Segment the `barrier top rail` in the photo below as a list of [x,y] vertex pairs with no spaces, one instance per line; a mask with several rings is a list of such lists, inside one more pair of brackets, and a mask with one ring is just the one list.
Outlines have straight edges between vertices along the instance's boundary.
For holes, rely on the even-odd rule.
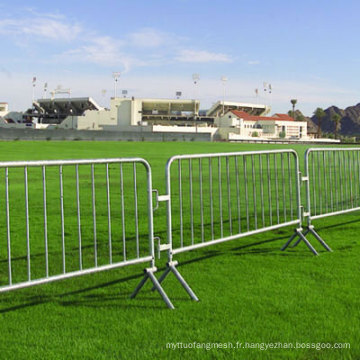
[[167,162],[166,167],[166,173],[167,173],[170,166],[173,161],[181,159],[189,159],[196,158],[194,159],[205,158],[214,158],[230,156],[236,156],[255,155],[259,155],[289,153],[293,153],[297,158],[297,153],[295,150],[291,149],[277,149],[279,150],[259,151],[255,151],[233,152],[211,153],[189,154],[172,156]]
[[144,164],[149,170],[151,165],[144,159],[135,157],[133,158],[115,158],[93,159],[81,159],[75,160],[77,159],[65,160],[46,160],[24,161],[14,161],[0,162],[0,167],[26,167],[49,166],[72,165],[85,165],[100,164],[123,163],[131,163],[135,162]]

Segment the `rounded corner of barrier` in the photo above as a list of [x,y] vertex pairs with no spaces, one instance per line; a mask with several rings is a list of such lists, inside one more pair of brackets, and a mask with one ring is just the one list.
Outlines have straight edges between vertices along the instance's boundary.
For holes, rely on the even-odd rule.
[[293,149],[286,150],[288,151],[286,152],[291,153],[297,160],[299,157],[299,156],[297,151]]
[[134,161],[137,162],[143,165],[147,171],[147,172],[151,173],[151,166],[149,162],[145,159],[141,158],[138,159]]
[[179,159],[179,156],[175,155],[176,156],[173,156],[169,158],[168,159],[165,166],[166,172],[168,172],[172,164],[175,160]]

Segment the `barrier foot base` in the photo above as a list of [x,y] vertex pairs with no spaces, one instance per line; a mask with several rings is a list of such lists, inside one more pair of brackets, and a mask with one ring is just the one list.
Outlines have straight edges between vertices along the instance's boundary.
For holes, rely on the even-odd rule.
[[[171,262],[167,263],[167,267],[159,279],[159,284],[161,284],[165,279],[170,272],[172,272],[183,287],[193,301],[199,301],[199,299],[176,268],[178,261]],[[155,289],[155,285],[152,289],[153,292]]]
[[[332,252],[332,250],[320,236],[314,229],[313,225],[309,225],[311,226],[308,226],[306,231],[305,231],[303,235],[305,236],[309,233],[311,233],[320,243],[327,251]],[[293,248],[297,246],[301,241],[303,239],[299,238],[291,247]]]
[[154,268],[148,268],[144,270],[145,274],[143,278],[133,292],[130,297],[132,299],[136,297],[136,296],[145,284],[149,278],[153,284],[153,289],[158,291],[168,308],[172,309],[176,309],[175,308],[165,292],[161,285],[157,279],[154,275],[154,273],[158,269]]
[[299,238],[294,245],[295,246],[302,241],[304,241],[304,242],[309,249],[314,255],[318,255],[318,253],[315,249],[310,243],[305,236],[310,230],[308,231],[304,234],[302,232],[302,228],[299,228],[295,230],[295,232],[287,242],[282,248],[281,250],[284,251],[291,243],[294,239]]
[[332,250],[327,244],[314,229],[313,225],[309,225],[311,226],[308,226],[308,232],[310,232],[320,243],[327,251],[332,252]]
[[[292,246],[291,244],[291,248],[295,248],[301,241],[301,240],[300,236],[299,238]],[[305,232],[302,234],[305,236],[306,238],[306,236],[309,232],[310,230],[307,228]]]
[[287,250],[285,249],[290,245],[293,240],[299,236],[297,230],[295,230],[294,234],[293,234],[283,247],[281,249],[281,251]]

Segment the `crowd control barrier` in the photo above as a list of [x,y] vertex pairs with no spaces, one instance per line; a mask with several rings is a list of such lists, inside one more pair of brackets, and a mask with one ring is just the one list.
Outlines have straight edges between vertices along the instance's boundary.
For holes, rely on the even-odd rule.
[[158,201],[165,201],[167,205],[167,243],[160,245],[160,251],[168,251],[168,266],[159,279],[160,284],[172,271],[179,280],[193,299],[197,299],[192,291],[180,276],[176,267],[178,263],[173,259],[176,254],[288,226],[295,226],[295,232],[289,241],[298,236],[309,248],[312,252],[317,253],[303,234],[301,226],[302,220],[298,154],[292,150],[263,151],[187,155],[174,156],[168,160],[166,167],[166,194],[158,197]]
[[[175,308],[160,284],[172,273],[194,301],[199,299],[177,269],[178,262],[174,258],[177,254],[289,226],[294,227],[294,232],[282,249],[304,242],[314,255],[319,255],[306,236],[311,233],[328,250],[332,250],[314,229],[313,220],[360,210],[360,148],[311,148],[305,152],[305,175],[300,174],[298,154],[293,150],[280,150],[184,155],[173,156],[168,160],[165,170],[166,193],[161,195],[152,186],[152,173],[149,163],[142,158],[0,162],[0,191],[4,200],[0,205],[0,292],[13,290],[87,274],[143,263],[149,263],[140,282],[131,295],[133,299],[149,279],[153,284],[153,290],[157,290],[169,308]],[[156,278],[153,195],[154,191],[156,195],[155,211],[163,201],[166,205],[167,241],[159,241],[159,253],[167,251],[167,265],[160,277]],[[301,185],[304,181],[306,193],[301,196]],[[308,226],[303,230],[302,225],[305,220]],[[301,198],[306,199],[305,207]]]
[[[0,259],[0,292],[13,290],[87,274],[148,262],[150,266],[146,269],[141,285],[150,278],[169,308],[174,307],[154,275],[156,270],[155,263],[153,231],[152,183],[151,168],[145,160],[139,158],[113,159],[46,161],[0,162],[3,172],[0,176],[0,191],[4,194],[5,202],[0,210],[1,224]],[[136,296],[139,286],[132,296]]]
[[[306,173],[302,180],[306,182],[306,207],[304,215],[307,221],[307,227],[304,233],[305,237],[310,232],[322,245],[327,251],[332,251],[328,245],[315,230],[312,221],[318,219],[347,213],[360,210],[360,148],[309,148],[305,154],[305,169]],[[298,239],[293,246],[295,246],[299,243]]]

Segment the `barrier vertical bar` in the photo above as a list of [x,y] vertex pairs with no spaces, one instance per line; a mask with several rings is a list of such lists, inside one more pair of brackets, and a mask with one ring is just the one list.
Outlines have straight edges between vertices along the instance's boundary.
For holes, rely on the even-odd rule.
[[48,242],[47,221],[47,206],[46,185],[46,173],[45,166],[42,166],[42,172],[43,192],[43,208],[44,214],[43,212],[44,222],[44,238],[45,258],[45,263],[46,277],[50,276],[49,275],[49,271],[48,250]]
[[136,163],[133,163],[133,168],[134,192],[134,196],[135,216],[135,229],[136,235],[135,233],[136,239],[136,252],[138,258],[140,253],[139,238],[138,219],[138,205],[137,186],[137,180],[136,167]]
[[182,247],[183,245],[183,208],[182,189],[182,174],[181,161],[179,158],[178,163],[178,169],[179,187],[179,197],[180,215],[179,213],[180,219],[180,242]]
[[249,225],[249,206],[248,189],[247,170],[247,165],[246,158],[247,157],[243,156],[243,162],[244,178],[245,196],[246,215],[247,230],[248,232],[250,228]]
[[200,190],[199,188],[200,194],[200,210],[201,228],[201,235],[202,243],[204,240],[204,221],[203,202],[203,186],[202,167],[202,163],[200,158],[199,160],[199,180]]
[[28,281],[32,280],[31,279],[31,273],[30,252],[30,241],[29,220],[29,208],[28,187],[28,171],[27,167],[24,167],[24,175],[25,195],[25,206],[26,226],[26,236],[27,256],[27,271]]
[[238,230],[240,234],[241,232],[241,210],[240,206],[241,206],[240,202],[240,198],[239,181],[239,173],[238,162],[238,158],[239,157],[235,156],[235,164],[236,182],[236,186],[237,202],[237,206],[238,224]]
[[287,215],[286,198],[285,180],[284,162],[283,152],[280,156],[281,158],[281,165],[282,183],[282,191],[283,211],[284,221],[286,222]]
[[227,186],[227,194],[228,210],[229,226],[230,234],[232,234],[232,221],[231,202],[231,195],[230,180],[229,161],[229,157],[226,157],[226,168]]
[[80,195],[79,176],[79,165],[77,164],[75,165],[76,179],[76,188],[77,208],[77,214],[78,234],[79,254],[79,269],[82,270],[82,244],[81,225],[81,219],[80,200]]
[[59,167],[59,177],[60,197],[60,201],[61,221],[61,230],[62,250],[62,269],[64,275],[66,272],[66,268],[65,247],[65,234],[64,213],[64,202],[63,181],[63,168],[61,164]]
[[[111,265],[112,263],[112,235],[111,218],[110,189],[109,168],[109,164],[105,164],[106,172],[106,191],[107,207],[108,237],[108,241],[109,261]],[[135,207],[135,224],[136,230],[138,227],[136,222],[137,220],[137,207]],[[136,197],[136,189],[134,193]],[[138,247],[138,243],[137,241],[137,245]]]
[[221,159],[222,158],[218,157],[218,179],[219,183],[218,185],[219,195],[218,193],[219,199],[219,203],[220,221],[220,229],[221,237],[223,237],[223,215],[222,196],[222,183],[221,164]]
[[6,216],[7,236],[7,247],[8,267],[8,275],[9,285],[12,285],[12,271],[11,250],[11,240],[10,219],[10,215],[9,194],[9,171],[7,166],[5,169],[5,183],[6,203]]
[[255,231],[258,227],[257,220],[257,204],[256,189],[256,185],[255,170],[254,159],[254,155],[251,155],[252,176],[252,181],[253,185],[252,190],[253,188],[253,197],[254,215],[254,221]]
[[95,178],[95,173],[94,164],[92,164],[91,167],[91,172],[92,202],[92,207],[93,227],[93,231],[94,251],[94,261],[96,267],[98,265],[97,244],[97,230],[96,209],[96,199]]
[[126,252],[126,236],[125,217],[125,208],[124,193],[123,174],[123,167],[121,163],[120,166],[120,182],[121,202],[121,214],[122,232],[123,252],[123,258],[125,261],[127,257]]
[[270,155],[268,154],[266,155],[267,159],[267,169],[268,187],[268,194],[269,210],[270,226],[274,225],[273,224],[272,219],[272,196],[271,191],[272,193],[271,186],[271,180],[270,161]]
[[289,187],[289,194],[290,208],[290,212],[291,220],[293,220],[293,204],[292,193],[293,189],[292,180],[291,162],[290,158],[290,154],[289,152],[287,156],[288,160],[288,169]]
[[260,181],[260,187],[261,205],[262,224],[262,227],[265,227],[265,213],[264,198],[264,194],[263,177],[263,173],[262,160],[262,156],[263,155],[259,154],[259,163]]
[[189,160],[189,187],[190,205],[190,219],[191,237],[191,242],[193,245],[194,241],[194,222],[193,203],[193,187],[192,168],[192,163],[190,158]]
[[209,186],[210,204],[210,212],[211,230],[211,234],[213,240],[214,238],[214,220],[213,201],[213,190],[212,171],[212,160],[213,159],[209,158]]

